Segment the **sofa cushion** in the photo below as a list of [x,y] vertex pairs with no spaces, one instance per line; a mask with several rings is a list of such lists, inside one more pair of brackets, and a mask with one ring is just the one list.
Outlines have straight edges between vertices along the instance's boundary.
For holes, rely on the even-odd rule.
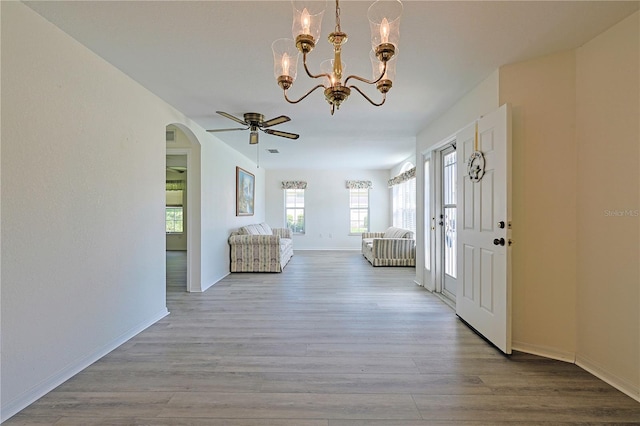
[[272,235],[273,233],[272,228],[266,223],[262,223],[258,224],[254,224],[245,226],[241,228],[241,233],[249,235]]
[[406,229],[399,228],[395,227],[390,227],[385,231],[384,236],[384,238],[408,238],[413,239],[413,232]]

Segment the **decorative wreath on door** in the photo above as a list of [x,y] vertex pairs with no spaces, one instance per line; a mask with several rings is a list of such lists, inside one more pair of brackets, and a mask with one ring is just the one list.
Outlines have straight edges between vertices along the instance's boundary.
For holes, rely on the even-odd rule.
[[478,143],[478,123],[476,120],[475,127],[474,152],[472,153],[467,161],[467,171],[469,178],[472,182],[479,182],[482,178],[485,172],[485,159],[483,153],[479,150]]

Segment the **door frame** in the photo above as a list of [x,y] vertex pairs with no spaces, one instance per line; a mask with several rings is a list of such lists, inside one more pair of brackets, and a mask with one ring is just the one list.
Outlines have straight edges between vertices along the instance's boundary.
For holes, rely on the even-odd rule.
[[[436,211],[438,227],[436,232],[439,234],[440,250],[438,254],[440,258],[441,269],[439,273],[440,284],[441,284],[440,294],[455,306],[456,295],[447,290],[446,285],[447,278],[446,267],[446,226],[439,224],[444,221],[443,217],[446,206],[444,199],[445,192],[444,189],[444,157],[452,153],[456,153],[456,169],[458,166],[458,162],[456,144],[456,140],[452,140],[451,143],[446,145],[439,150],[440,157],[439,162],[440,167],[438,176],[440,180],[438,190],[438,205],[439,209]],[[457,278],[453,278],[457,288]],[[457,249],[454,256],[457,257]],[[457,207],[457,198],[456,205]]]
[[[438,221],[439,212],[443,210],[442,197],[443,184],[442,179],[442,167],[443,151],[451,146],[455,146],[456,138],[454,134],[431,147],[423,156],[423,162],[430,159],[429,182],[429,188],[424,188],[425,192],[425,199],[429,197],[429,211],[424,210],[424,222],[425,232],[430,232],[430,240],[431,248],[430,252],[431,266],[431,270],[425,270],[425,276],[429,281],[430,285],[426,288],[439,295],[442,295],[443,286],[444,258],[444,243],[443,232],[440,232]],[[450,306],[455,307],[455,301],[447,298],[442,297]]]

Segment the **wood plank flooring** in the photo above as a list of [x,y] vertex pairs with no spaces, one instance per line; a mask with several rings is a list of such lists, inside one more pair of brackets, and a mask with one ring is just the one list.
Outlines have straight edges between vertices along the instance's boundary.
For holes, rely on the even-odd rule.
[[76,425],[351,426],[497,425],[502,424],[548,425],[575,424],[640,424],[640,404],[574,365],[518,353],[507,359],[466,327],[442,301],[414,283],[415,269],[408,267],[373,268],[358,252],[297,252],[282,274],[232,274],[203,293],[185,293],[185,254],[178,252],[167,252],[167,303],[171,314],[7,421],[7,425]]

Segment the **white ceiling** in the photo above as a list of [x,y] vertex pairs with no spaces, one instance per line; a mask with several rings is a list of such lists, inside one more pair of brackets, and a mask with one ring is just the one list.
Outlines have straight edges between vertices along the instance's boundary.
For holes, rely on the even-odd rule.
[[[260,133],[260,144],[249,147],[249,131],[216,133],[216,137],[255,160],[260,149],[260,168],[359,168],[388,169],[414,153],[416,135],[466,93],[500,66],[568,49],[576,48],[637,10],[640,2],[588,1],[501,1],[405,1],[402,21],[396,80],[384,106],[373,107],[355,92],[333,116],[320,90],[295,106],[286,103],[273,75],[271,44],[276,38],[291,37],[291,6],[289,1],[132,1],[118,2],[48,1],[25,2],[34,10],[202,126],[207,129],[237,127],[235,122],[214,114],[217,109],[241,117],[244,112],[260,112],[268,119],[283,114],[293,120],[273,128],[301,134],[296,141]],[[343,58],[348,72],[371,78],[369,26],[366,17],[369,1],[344,0],[340,3],[342,28],[350,37],[343,49]],[[332,56],[326,35],[334,26],[334,3],[329,0],[323,23],[322,38],[308,59],[311,70],[319,73],[319,62]],[[316,84],[299,70],[298,77],[289,96],[298,97]],[[380,96],[374,87],[364,87],[365,92],[377,100]],[[278,149],[280,154],[269,154],[266,149]]]

